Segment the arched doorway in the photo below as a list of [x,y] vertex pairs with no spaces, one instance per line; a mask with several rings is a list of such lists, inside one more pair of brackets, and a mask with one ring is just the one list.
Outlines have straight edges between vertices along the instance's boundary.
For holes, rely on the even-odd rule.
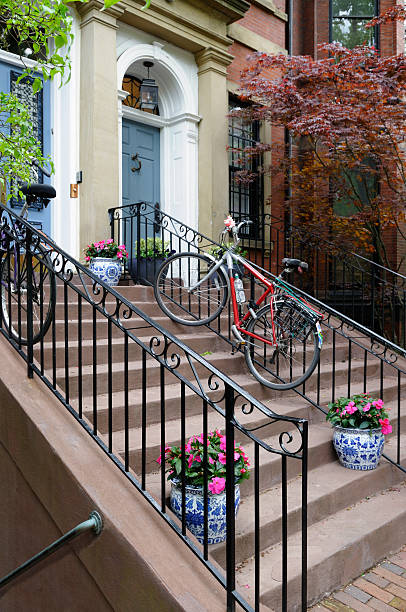
[[[198,103],[197,80],[186,73],[180,63],[167,53],[159,43],[134,45],[128,49],[119,57],[117,66],[119,117],[119,142],[121,146],[119,164],[121,179],[121,198],[123,202],[133,197],[137,200],[146,200],[159,203],[161,209],[193,227],[197,227],[198,215],[198,170],[197,137],[199,117],[197,113]],[[154,62],[151,74],[159,88],[158,104],[159,114],[148,113],[124,102],[130,93],[124,89],[123,78],[129,75],[140,81],[146,76],[144,61]],[[126,177],[128,173],[140,179],[135,192],[128,188],[132,179]],[[153,180],[154,186],[147,199],[146,185]],[[128,172],[122,162],[123,158],[127,153]],[[142,174],[142,169],[150,171],[150,178]],[[141,155],[145,155],[145,167],[143,163]],[[141,169],[137,170],[139,162],[141,158]]]

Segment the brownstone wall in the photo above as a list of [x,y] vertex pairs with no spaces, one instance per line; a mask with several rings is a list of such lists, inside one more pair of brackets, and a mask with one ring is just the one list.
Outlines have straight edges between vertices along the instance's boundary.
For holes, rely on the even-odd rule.
[[91,510],[97,510],[103,518],[104,528],[100,535],[85,533],[0,590],[0,612],[103,612],[109,610],[120,612],[189,612],[196,610],[203,612],[225,612],[225,592],[217,582],[158,515],[77,422],[39,380],[26,378],[26,364],[4,339],[0,336],[0,577],[4,576],[75,526],[88,518]]

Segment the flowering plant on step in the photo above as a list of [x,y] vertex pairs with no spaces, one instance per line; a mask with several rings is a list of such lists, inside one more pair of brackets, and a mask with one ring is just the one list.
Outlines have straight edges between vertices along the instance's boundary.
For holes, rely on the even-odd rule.
[[375,399],[366,393],[352,395],[349,397],[342,397],[333,402],[328,404],[329,409],[326,418],[332,425],[350,429],[359,429],[363,430],[380,429],[384,435],[392,433],[392,427],[389,422],[388,414],[386,410],[382,399]]
[[85,259],[87,262],[97,257],[105,258],[116,259],[120,261],[124,261],[128,258],[128,253],[124,244],[120,245],[112,239],[108,239],[106,240],[102,240],[98,242],[92,242],[84,249]]
[[[224,492],[226,479],[226,437],[219,431],[209,432],[206,440],[207,450],[207,467],[208,489],[213,494],[218,494]],[[204,457],[204,443],[203,434],[192,436],[185,445],[185,484],[192,485],[203,485],[204,479],[203,461]],[[182,449],[178,446],[166,446],[164,454],[164,458],[167,465],[168,480],[180,479],[182,474]],[[239,443],[234,443],[234,475],[236,484],[249,477],[249,460],[243,448]],[[162,455],[156,460],[159,464],[162,460]]]

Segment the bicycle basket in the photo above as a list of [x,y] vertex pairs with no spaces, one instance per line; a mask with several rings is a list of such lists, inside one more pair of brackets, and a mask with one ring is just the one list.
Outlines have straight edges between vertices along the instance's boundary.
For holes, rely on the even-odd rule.
[[314,327],[314,319],[311,313],[304,308],[293,299],[289,299],[275,304],[274,319],[277,337],[281,336],[285,339],[294,338],[304,342],[312,331]]

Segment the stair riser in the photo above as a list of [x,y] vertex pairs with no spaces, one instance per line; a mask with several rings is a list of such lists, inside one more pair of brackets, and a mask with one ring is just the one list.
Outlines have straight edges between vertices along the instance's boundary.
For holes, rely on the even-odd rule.
[[[129,390],[141,388],[143,383],[141,363],[137,362],[136,370],[131,363],[128,375],[128,386]],[[147,359],[147,377],[149,381],[154,381],[154,385],[159,384],[160,370],[159,364],[155,360]],[[235,356],[235,358],[227,362],[227,368],[230,375],[235,375],[240,373],[245,366],[242,356]],[[112,377],[112,392],[121,391],[124,385],[124,369],[120,368],[120,372],[113,372]],[[108,375],[107,371],[97,372],[97,392],[102,394],[108,392]],[[78,376],[77,367],[70,372],[69,382],[71,398],[75,398],[78,392]],[[194,381],[194,375],[188,363],[183,362],[176,370],[176,373],[185,377],[190,380]],[[87,372],[82,374],[82,387],[88,395],[93,383],[93,373]],[[195,362],[194,366],[196,369],[198,376],[202,378],[202,383],[205,384],[211,374],[210,370]],[[226,366],[226,360],[222,358],[215,358],[210,362],[219,369],[223,371]],[[165,380],[168,384],[172,384],[176,382],[176,378],[169,372],[165,368]],[[58,385],[65,390],[65,375],[57,378]],[[171,366],[170,355],[168,361]]]
[[[218,349],[224,350],[224,342],[218,337],[211,337],[201,335],[195,338],[193,342],[195,351],[199,354],[206,353],[210,349],[211,354]],[[124,361],[124,339],[120,338],[121,342],[117,342],[112,343],[112,363],[120,363]],[[93,346],[86,345],[82,345],[81,358],[82,367],[93,363]],[[106,344],[96,343],[97,351],[97,364],[108,364],[108,348]],[[68,343],[68,362],[71,367],[77,367],[79,360],[79,352],[78,347]],[[134,361],[140,358],[140,349],[138,344],[131,339],[128,344],[128,355],[129,361]],[[44,349],[44,364],[45,368],[51,368],[53,356],[52,346],[47,345]],[[65,359],[65,348],[61,346],[55,350],[57,367],[64,367]],[[34,354],[37,359],[40,360],[40,346],[36,345]],[[144,337],[145,344],[148,338]]]
[[[259,490],[264,491],[281,483],[280,457],[273,453],[268,453],[267,462],[260,467],[259,480]],[[242,496],[249,496],[254,494],[255,470],[253,459],[254,455],[253,446],[243,437],[236,437],[236,441],[242,444],[247,455],[250,459],[250,478],[244,482],[244,486],[241,491]],[[336,457],[331,441],[321,443],[317,448],[317,460],[309,461],[309,469],[334,461]],[[158,466],[156,460],[160,454],[160,444],[148,444],[148,433],[147,435],[146,472],[150,474],[157,472]],[[141,471],[141,448],[135,450],[129,450],[129,456],[130,466],[138,475]],[[302,465],[301,461],[294,459],[290,459],[287,463],[287,469],[288,479],[295,478],[301,474]],[[176,444],[180,445],[180,438]],[[281,431],[284,429],[279,427]],[[124,460],[124,452],[122,456]]]
[[[393,468],[387,461],[382,460],[378,469],[364,472],[359,470],[359,479],[350,486],[341,486],[332,493],[320,498],[315,501],[309,500],[307,508],[307,525],[309,526],[328,517],[338,511],[357,503],[366,497],[374,495],[383,489],[396,485],[403,480],[402,472]],[[280,535],[282,531],[282,519],[280,515],[276,520],[271,520],[266,523],[261,522],[261,548],[264,549],[280,542]],[[236,555],[236,562],[240,563],[253,555],[254,530],[242,534],[238,534],[238,518],[237,520]],[[301,508],[297,507],[292,511],[288,511],[287,524],[290,535],[301,530],[302,526]],[[225,568],[225,544],[220,546],[212,552],[214,558]],[[289,501],[289,483],[287,495]],[[241,487],[245,487],[245,482]]]
[[[66,309],[63,301],[57,301],[55,308],[56,318],[62,321],[65,317],[65,312],[67,309],[67,316],[69,320],[77,320],[79,312],[77,301],[77,298],[70,298],[68,301],[68,308]],[[155,318],[164,316],[164,314],[156,302],[147,302],[132,298],[131,303],[147,315]],[[93,307],[89,302],[82,300],[81,307],[81,318],[91,318]],[[105,307],[109,313],[114,313],[116,306],[116,301],[111,299],[106,300]]]

